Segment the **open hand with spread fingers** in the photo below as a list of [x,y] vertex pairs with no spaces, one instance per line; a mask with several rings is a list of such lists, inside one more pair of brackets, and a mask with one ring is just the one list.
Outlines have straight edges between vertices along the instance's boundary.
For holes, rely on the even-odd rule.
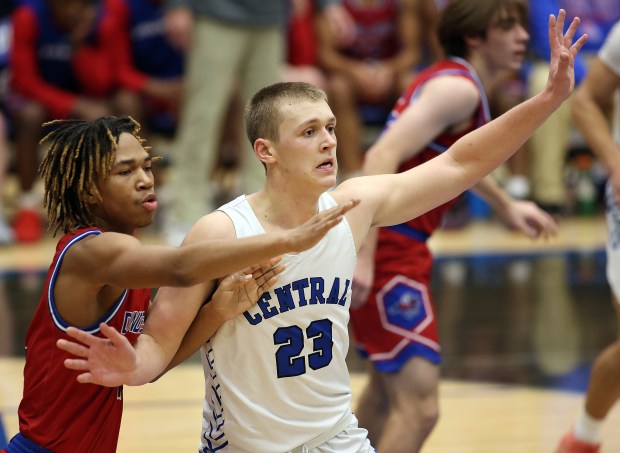
[[560,9],[558,16],[550,15],[548,25],[549,42],[551,51],[549,75],[547,85],[545,89],[552,96],[561,102],[568,98],[574,87],[574,65],[575,57],[581,49],[587,40],[587,34],[582,35],[573,43],[577,28],[581,22],[578,17],[574,18],[566,32],[563,31],[566,17],[566,10]]

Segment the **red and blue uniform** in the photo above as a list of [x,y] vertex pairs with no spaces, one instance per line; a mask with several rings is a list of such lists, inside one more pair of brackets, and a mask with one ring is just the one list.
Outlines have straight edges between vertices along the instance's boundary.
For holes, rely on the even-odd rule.
[[[106,0],[105,4],[107,21],[104,26],[106,42],[114,42],[114,62],[117,83],[122,87],[138,92],[142,92],[149,79],[171,80],[182,79],[184,72],[185,58],[182,52],[171,44],[166,34],[164,22],[164,5],[162,0]],[[147,106],[149,128],[172,134],[176,129],[178,118],[177,106],[164,100],[146,96],[144,101]]]
[[[412,356],[421,356],[436,364],[441,362],[437,324],[430,289],[430,281],[432,269],[432,256],[426,241],[436,229],[441,226],[443,216],[456,200],[452,200],[412,220],[395,226],[380,228],[375,256],[375,278],[367,303],[361,307],[351,310],[351,321],[358,349],[362,355],[371,359],[377,370],[384,372],[397,372]],[[486,123],[490,120],[489,108],[484,89],[473,68],[464,59],[450,58],[436,63],[419,74],[397,102],[386,123],[387,129],[415,99],[421,87],[429,80],[439,76],[453,76],[466,78],[476,85],[480,94],[479,105],[469,120],[469,125],[459,132],[445,132],[438,136],[420,152],[399,166],[398,172],[403,172],[430,160],[446,150],[461,137]]]
[[44,105],[53,118],[67,118],[80,94],[95,98],[101,98],[110,94],[114,87],[114,76],[109,48],[101,35],[101,25],[104,19],[103,9],[98,5],[96,22],[84,44],[75,50],[68,33],[56,25],[48,2],[44,0],[24,0],[13,14],[13,42],[10,57],[11,89],[18,95],[35,100]]
[[164,79],[179,78],[183,76],[184,68],[184,55],[180,50],[172,46],[166,35],[164,23],[164,8],[162,0],[106,0],[107,16],[111,22],[106,22],[106,31],[116,36],[116,53],[117,73],[121,85],[141,92],[149,76]]
[[395,0],[381,0],[368,5],[358,0],[343,0],[342,3],[352,18],[356,28],[356,36],[352,43],[346,46],[343,50],[346,55],[359,60],[383,60],[395,56],[400,49],[399,42],[398,28],[399,2]]
[[[65,253],[75,243],[91,235],[102,234],[101,230],[94,228],[84,228],[64,235],[58,242],[55,255],[48,272],[42,296],[28,330],[26,338],[26,359],[24,373],[24,393],[18,411],[20,432],[14,437],[6,448],[7,453],[30,453],[52,451],[58,453],[92,452],[111,453],[116,451],[122,415],[122,387],[110,388],[92,384],[79,384],[76,379],[79,372],[65,368],[64,361],[70,354],[58,348],[55,343],[61,338],[70,339],[65,333],[69,324],[59,315],[54,298],[54,287]],[[102,321],[115,328],[134,343],[144,326],[146,311],[150,302],[150,289],[125,289],[101,320],[88,327],[82,328],[86,332],[100,336],[99,325]]]

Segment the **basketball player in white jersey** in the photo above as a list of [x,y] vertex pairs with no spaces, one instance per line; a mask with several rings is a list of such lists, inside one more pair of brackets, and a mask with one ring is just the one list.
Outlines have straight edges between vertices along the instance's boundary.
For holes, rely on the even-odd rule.
[[371,227],[399,224],[451,199],[475,184],[515,152],[542,122],[570,95],[574,84],[573,61],[587,37],[583,35],[572,45],[578,19],[563,33],[565,11],[560,11],[557,19],[550,15],[549,32],[552,52],[549,82],[542,92],[493,121],[462,138],[441,156],[404,173],[350,179],[335,188],[337,171],[335,129],[337,124],[323,91],[304,83],[281,83],[264,88],[255,95],[246,110],[246,127],[256,155],[266,167],[266,183],[261,191],[241,197],[199,220],[184,241],[189,244],[204,237],[234,238],[290,228],[303,222],[317,212],[351,199],[361,199],[360,205],[346,214],[343,222],[333,229],[312,249],[282,258],[286,268],[278,277],[278,282],[245,313],[226,323],[209,339],[208,320],[203,317],[192,325],[171,364],[172,352],[162,353],[159,344],[166,335],[165,324],[174,322],[176,310],[192,304],[174,304],[180,300],[207,300],[217,282],[182,289],[160,288],[157,305],[169,308],[167,313],[151,313],[146,321],[160,325],[160,329],[147,328],[149,335],[141,334],[135,350],[111,329],[106,329],[108,342],[71,330],[71,335],[91,348],[63,341],[61,347],[85,358],[66,361],[67,367],[85,371],[78,380],[106,385],[144,384],[200,347],[205,371],[206,390],[200,451],[238,453],[327,452],[374,453],[365,429],[359,428],[350,407],[351,391],[345,358],[349,344],[347,332],[352,278],[358,250]]

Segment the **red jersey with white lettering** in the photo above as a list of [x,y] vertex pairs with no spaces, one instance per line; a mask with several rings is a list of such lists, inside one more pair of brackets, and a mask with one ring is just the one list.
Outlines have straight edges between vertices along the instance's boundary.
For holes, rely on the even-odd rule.
[[[60,317],[54,298],[54,286],[66,252],[72,245],[88,236],[102,234],[101,230],[94,228],[84,228],[64,235],[58,242],[55,255],[48,272],[42,296],[28,330],[26,338],[26,360],[24,374],[24,392],[18,411],[20,432],[6,448],[9,453],[32,443],[57,453],[94,452],[103,453],[116,451],[122,412],[122,387],[110,388],[92,384],[79,384],[76,379],[79,372],[65,368],[63,361],[71,355],[55,346],[59,338],[71,339],[65,333],[69,324]],[[99,336],[99,323],[104,322],[115,328],[134,343],[144,326],[145,316],[150,300],[150,289],[130,289],[123,292],[101,320],[82,330]]]
[[[441,224],[443,216],[455,200],[452,200],[412,220],[395,226],[380,228],[375,259],[375,279],[368,300],[364,306],[351,310],[351,322],[358,349],[362,355],[369,357],[380,372],[397,372],[408,359],[414,356],[423,356],[435,364],[441,361],[437,328],[430,290],[430,280],[432,268],[432,255],[426,244],[427,239]],[[480,94],[479,105],[469,120],[469,126],[458,132],[445,132],[438,136],[419,153],[400,165],[398,172],[403,172],[419,165],[439,155],[464,135],[488,122],[490,117],[485,91],[473,68],[464,59],[450,58],[436,63],[419,74],[397,102],[386,123],[387,129],[418,96],[421,87],[430,79],[440,76],[462,77],[468,79],[477,87]]]

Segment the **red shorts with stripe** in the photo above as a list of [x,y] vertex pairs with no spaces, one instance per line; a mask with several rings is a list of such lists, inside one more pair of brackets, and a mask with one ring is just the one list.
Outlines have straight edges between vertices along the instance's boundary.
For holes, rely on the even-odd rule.
[[441,362],[437,323],[430,290],[430,281],[432,270],[432,255],[425,242],[413,239],[400,233],[383,228],[381,231],[375,261],[375,280],[367,302],[364,306],[351,310],[351,324],[357,348],[360,354],[370,359],[378,371],[387,372],[397,372],[412,357],[421,356],[436,364]]

